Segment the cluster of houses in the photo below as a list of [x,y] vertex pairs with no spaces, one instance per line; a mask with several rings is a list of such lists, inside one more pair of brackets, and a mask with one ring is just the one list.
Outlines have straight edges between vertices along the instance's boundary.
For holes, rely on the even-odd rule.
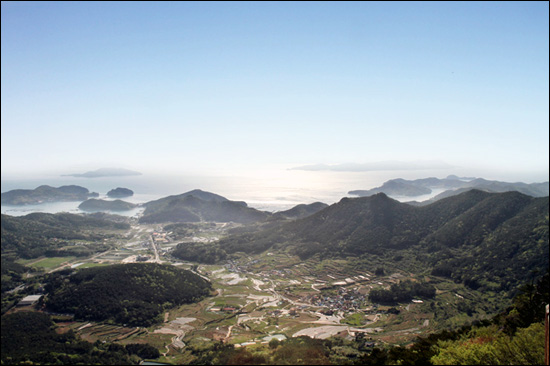
[[321,294],[323,293],[310,295],[300,298],[301,302],[309,303],[315,306],[323,307],[327,309],[325,311],[326,315],[332,315],[336,311],[357,311],[363,306],[366,300],[366,295],[360,292],[357,287],[351,289],[343,287],[340,287],[336,295]]
[[240,265],[235,262],[231,260],[230,260],[224,265],[227,270],[231,272],[241,273],[245,273],[249,271],[248,267],[261,261],[258,258],[257,260],[253,260],[245,264]]
[[166,243],[170,241],[170,238],[167,236],[172,233],[157,232],[153,232],[152,236],[155,243]]
[[229,306],[216,306],[208,309],[208,311],[219,313],[221,312],[224,313],[234,313],[240,310],[238,309],[240,308]]

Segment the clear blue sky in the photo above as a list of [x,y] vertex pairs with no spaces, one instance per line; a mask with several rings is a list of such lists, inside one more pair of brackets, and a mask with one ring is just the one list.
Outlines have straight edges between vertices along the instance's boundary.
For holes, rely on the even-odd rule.
[[311,164],[375,163],[388,160],[406,162],[437,160],[457,167],[499,170],[517,174],[517,179],[548,180],[549,142],[549,2],[387,2],[221,3],[153,2],[1,2],[1,152],[2,176],[33,170],[79,172],[105,167],[120,167],[143,171],[176,168],[182,171],[212,171],[235,168],[250,169],[271,165],[290,167]]

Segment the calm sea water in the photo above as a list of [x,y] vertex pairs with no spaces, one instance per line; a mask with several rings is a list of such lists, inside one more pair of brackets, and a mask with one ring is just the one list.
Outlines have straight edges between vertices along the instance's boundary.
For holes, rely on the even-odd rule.
[[[289,209],[299,204],[320,201],[329,204],[337,202],[342,198],[348,196],[348,191],[359,189],[370,189],[381,185],[387,180],[399,177],[409,179],[426,178],[426,172],[316,172],[285,170],[278,171],[264,171],[253,175],[231,176],[144,175],[123,177],[80,178],[74,177],[56,176],[28,179],[9,179],[2,177],[1,192],[6,192],[15,189],[33,189],[41,185],[57,187],[64,185],[78,185],[100,194],[100,199],[110,199],[105,195],[109,190],[119,187],[129,188],[134,191],[134,195],[123,200],[134,203],[143,203],[171,195],[176,195],[195,189],[199,189],[221,195],[231,200],[245,201],[251,207],[261,210],[273,212]],[[80,213],[78,206],[81,202],[59,202],[36,205],[16,206],[1,205],[1,213],[18,216],[34,212],[56,213],[61,212]],[[138,208],[133,210],[117,213],[129,216],[138,215],[144,209]],[[416,198],[418,200],[427,199],[440,192],[433,192],[432,194]],[[393,197],[401,201],[411,200],[407,197]]]

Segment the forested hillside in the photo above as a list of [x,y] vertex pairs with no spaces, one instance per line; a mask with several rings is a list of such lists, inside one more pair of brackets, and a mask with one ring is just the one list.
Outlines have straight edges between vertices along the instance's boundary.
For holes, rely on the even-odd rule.
[[83,269],[69,275],[63,272],[51,275],[47,281],[48,298],[46,302],[47,308],[55,312],[75,314],[75,319],[98,320],[109,320],[122,324],[146,326],[161,321],[161,311],[186,303],[196,302],[208,295],[212,289],[210,283],[199,276],[187,270],[182,270],[170,265],[162,265],[151,263],[137,264],[133,263]]
[[535,198],[516,192],[490,193],[477,190],[471,190],[462,194],[438,201],[428,206],[418,207],[399,202],[381,194],[363,198],[345,198],[312,216],[257,233],[247,233],[224,238],[217,245],[227,253],[261,253],[269,248],[286,250],[305,259],[317,254],[320,258],[349,257],[369,259],[375,257],[385,261],[392,261],[396,258],[404,258],[398,266],[412,271],[429,270],[434,274],[452,278],[471,287],[497,291],[508,291],[514,289],[534,271],[544,272],[548,267],[548,215],[549,197]]
[[1,341],[2,351],[1,360],[3,364],[47,364],[70,365],[80,364],[85,365],[97,364],[106,365],[126,365],[139,364],[143,358],[155,358],[159,356],[158,350],[150,345],[142,344],[129,344],[125,346],[112,343],[105,344],[100,342],[91,343],[76,337],[73,331],[61,334],[55,331],[55,326],[49,315],[38,312],[28,312],[24,311],[11,314],[2,317]]
[[67,255],[76,255],[70,251],[61,252],[55,250],[64,245],[66,240],[95,240],[100,241],[112,235],[104,232],[108,230],[127,230],[130,226],[126,223],[117,223],[103,219],[66,213],[51,214],[43,213],[34,213],[21,217],[15,217],[1,214],[1,247],[2,257],[11,257],[33,258],[49,254],[58,256]]

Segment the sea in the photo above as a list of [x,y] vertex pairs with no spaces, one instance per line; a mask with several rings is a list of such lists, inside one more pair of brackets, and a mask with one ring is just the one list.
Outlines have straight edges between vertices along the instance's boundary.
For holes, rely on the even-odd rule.
[[[262,171],[249,174],[235,175],[226,175],[145,174],[133,176],[103,177],[89,178],[82,177],[46,175],[41,177],[1,177],[1,193],[16,189],[34,189],[41,185],[56,187],[67,185],[78,185],[86,188],[91,192],[97,192],[100,199],[111,200],[106,195],[109,190],[119,187],[131,189],[135,194],[122,200],[138,204],[144,203],[172,195],[177,195],[196,189],[211,192],[236,201],[245,201],[249,206],[262,211],[275,212],[289,209],[299,204],[307,204],[315,202],[336,203],[344,197],[354,197],[347,193],[352,190],[371,189],[382,185],[385,181],[396,178],[415,179],[429,177],[428,172],[394,171],[366,172],[303,171],[295,170],[280,170],[276,171]],[[83,213],[77,208],[81,202],[56,202],[19,206],[1,205],[1,213],[14,216],[20,216],[35,212],[52,213],[64,212],[75,213]],[[139,207],[128,211],[116,212],[116,214],[127,216],[139,216],[145,208]],[[430,194],[413,198],[418,201],[429,199],[442,191],[434,191]],[[410,201],[412,197],[402,197],[396,196],[392,198],[402,201]],[[439,175],[438,178],[443,178],[447,175]]]

